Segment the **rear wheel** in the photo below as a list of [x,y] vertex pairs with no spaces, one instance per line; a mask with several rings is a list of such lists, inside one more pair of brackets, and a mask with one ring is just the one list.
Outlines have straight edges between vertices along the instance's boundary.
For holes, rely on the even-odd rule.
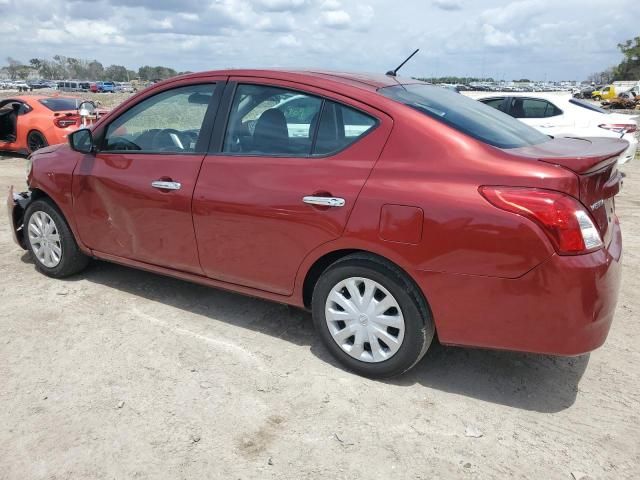
[[314,324],[325,345],[337,360],[347,368],[361,375],[374,378],[392,377],[408,370],[424,356],[433,338],[435,331],[429,311],[421,294],[404,273],[392,264],[372,255],[357,254],[346,257],[331,265],[321,276],[313,290],[312,309]]
[[56,278],[63,278],[79,272],[87,266],[89,258],[80,251],[71,231],[62,215],[54,205],[48,199],[39,199],[30,204],[26,211],[24,219],[24,228],[27,241],[27,247],[30,252],[38,270],[46,275]]
[[598,101],[602,100],[601,99],[601,97],[599,96],[595,96],[594,95],[593,100]]
[[49,145],[46,139],[43,134],[37,131],[32,131],[28,134],[27,141],[27,146],[30,154]]

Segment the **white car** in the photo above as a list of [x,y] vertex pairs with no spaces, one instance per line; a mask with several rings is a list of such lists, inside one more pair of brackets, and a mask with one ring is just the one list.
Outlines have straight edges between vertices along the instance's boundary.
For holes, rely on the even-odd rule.
[[519,94],[510,92],[503,95],[494,95],[477,98],[479,101],[504,112],[548,135],[555,137],[610,137],[623,138],[629,142],[629,147],[620,157],[619,164],[626,163],[634,158],[638,145],[638,124],[640,116],[612,113],[586,101],[574,98],[570,95],[537,93]]

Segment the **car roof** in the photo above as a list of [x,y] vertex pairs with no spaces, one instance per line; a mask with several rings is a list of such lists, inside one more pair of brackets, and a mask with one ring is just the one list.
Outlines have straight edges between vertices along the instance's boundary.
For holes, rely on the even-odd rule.
[[357,87],[367,90],[374,91],[380,88],[399,84],[416,83],[422,83],[410,78],[394,77],[382,74],[360,73],[317,70],[296,70],[274,69],[232,69],[228,70],[217,70],[188,74],[181,78],[199,77],[210,75],[218,75],[248,77],[259,77],[293,81],[301,83],[319,83],[326,81]]

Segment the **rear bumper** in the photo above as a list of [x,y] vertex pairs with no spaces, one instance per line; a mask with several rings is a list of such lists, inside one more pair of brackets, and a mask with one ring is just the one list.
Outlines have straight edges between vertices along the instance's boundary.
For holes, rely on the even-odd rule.
[[8,218],[10,222],[10,227],[15,243],[26,250],[26,240],[24,237],[23,220],[26,209],[31,200],[31,195],[29,192],[15,193],[13,190],[13,186],[11,186],[8,195],[7,200]]
[[431,306],[439,338],[441,343],[569,356],[582,354],[598,348],[606,340],[613,318],[620,287],[622,242],[619,224],[617,220],[609,247],[590,254],[575,256],[563,256],[555,255],[522,277],[513,279],[421,272],[417,278]]

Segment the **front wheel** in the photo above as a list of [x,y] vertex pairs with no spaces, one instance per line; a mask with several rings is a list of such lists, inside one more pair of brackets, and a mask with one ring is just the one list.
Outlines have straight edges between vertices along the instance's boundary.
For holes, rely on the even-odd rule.
[[401,374],[415,365],[425,354],[434,336],[435,331],[430,312],[420,292],[401,270],[380,258],[364,254],[356,254],[345,257],[333,264],[322,274],[314,289],[312,301],[312,313],[315,326],[325,345],[337,360],[347,368],[361,375],[374,378],[386,378]]
[[61,278],[69,276],[79,272],[87,266],[89,258],[81,252],[66,221],[53,203],[46,199],[39,199],[34,201],[28,206],[24,218],[24,229],[27,241],[27,247],[30,252],[38,270],[50,277]]

